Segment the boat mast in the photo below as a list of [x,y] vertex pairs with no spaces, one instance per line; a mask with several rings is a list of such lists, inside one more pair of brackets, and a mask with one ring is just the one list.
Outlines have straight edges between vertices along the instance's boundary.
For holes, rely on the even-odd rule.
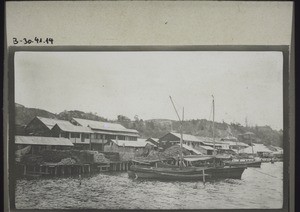
[[212,104],[213,108],[213,149],[214,163],[214,167],[215,165],[215,155],[216,157],[215,150],[215,141],[214,126],[214,121],[215,111],[214,96],[212,95],[213,101],[212,102],[213,106]]
[[[183,156],[182,147],[183,149],[182,144],[183,140],[182,127],[183,123],[181,122],[184,120],[181,120],[176,108],[173,101],[171,96],[169,96],[172,104],[179,120],[180,122],[180,135],[181,133],[180,140],[180,167],[182,167],[183,163]],[[183,110],[182,119],[184,118],[184,108]]]

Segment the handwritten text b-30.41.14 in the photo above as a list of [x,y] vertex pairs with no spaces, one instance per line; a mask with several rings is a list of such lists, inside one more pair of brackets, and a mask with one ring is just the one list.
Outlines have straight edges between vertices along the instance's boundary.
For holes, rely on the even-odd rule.
[[32,44],[54,44],[54,39],[52,38],[42,38],[36,37],[32,39],[30,38],[25,38],[19,39],[14,37],[13,39],[13,43],[14,45],[21,44],[29,45]]

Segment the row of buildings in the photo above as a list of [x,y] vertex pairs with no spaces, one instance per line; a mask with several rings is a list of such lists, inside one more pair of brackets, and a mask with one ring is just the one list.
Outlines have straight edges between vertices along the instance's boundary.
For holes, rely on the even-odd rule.
[[[69,121],[53,119],[41,117],[36,117],[25,126],[25,136],[16,136],[15,143],[18,150],[30,146],[32,153],[46,149],[67,149],[72,148],[86,150],[92,150],[108,152],[135,152],[147,148],[155,148],[166,147],[179,144],[181,135],[178,133],[170,132],[160,138],[155,138],[141,139],[137,130],[132,129],[128,129],[121,125],[116,123],[103,122],[77,118],[73,118]],[[194,154],[213,155],[214,146],[218,153],[223,153],[234,154],[238,153],[255,154],[267,154],[275,151],[282,152],[282,149],[274,148],[272,151],[261,144],[254,144],[250,146],[246,143],[240,142],[234,137],[218,138],[214,142],[212,138],[195,136],[187,134],[183,134],[183,147]]]

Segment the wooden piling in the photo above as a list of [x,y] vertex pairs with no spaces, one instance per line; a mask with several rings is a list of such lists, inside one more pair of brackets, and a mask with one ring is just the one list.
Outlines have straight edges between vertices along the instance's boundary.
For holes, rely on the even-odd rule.
[[55,166],[55,176],[57,176],[57,166]]
[[26,175],[27,167],[28,166],[24,165],[24,175]]
[[205,172],[203,168],[202,172],[203,176],[203,184],[205,184]]

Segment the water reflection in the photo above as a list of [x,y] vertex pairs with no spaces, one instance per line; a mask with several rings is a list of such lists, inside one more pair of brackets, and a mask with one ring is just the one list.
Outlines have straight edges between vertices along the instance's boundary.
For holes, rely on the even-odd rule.
[[268,163],[263,163],[261,169],[253,168],[246,169],[242,176],[242,180],[231,179],[221,180],[203,183],[201,182],[163,182],[157,181],[135,180],[127,177],[127,173],[103,173],[90,176],[83,176],[80,186],[78,177],[66,178],[54,178],[30,180],[21,179],[17,181],[16,196],[16,207],[19,209],[66,209],[75,208],[82,209],[86,208],[97,209],[178,209],[241,208],[282,208],[283,186],[282,176],[283,170],[283,164],[280,162],[272,164]]

